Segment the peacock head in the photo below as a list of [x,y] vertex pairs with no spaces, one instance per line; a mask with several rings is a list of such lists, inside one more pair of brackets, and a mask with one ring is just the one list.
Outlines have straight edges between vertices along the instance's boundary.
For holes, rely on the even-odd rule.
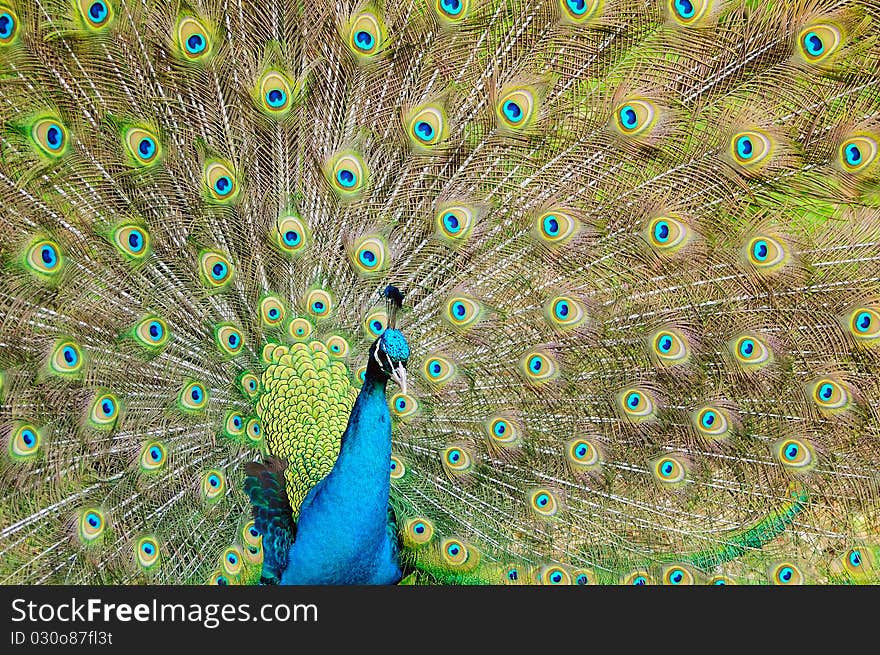
[[370,352],[370,363],[378,367],[378,371],[386,379],[393,379],[400,387],[404,395],[407,390],[407,379],[406,368],[410,354],[410,348],[402,332],[393,328],[387,328],[374,343]]
[[377,373],[385,379],[391,378],[399,385],[403,393],[406,394],[406,367],[410,354],[409,344],[400,330],[396,329],[396,323],[397,315],[403,304],[403,293],[396,287],[389,285],[381,292],[387,304],[388,314],[388,327],[373,344],[370,351],[370,364],[369,368],[374,366],[378,368]]

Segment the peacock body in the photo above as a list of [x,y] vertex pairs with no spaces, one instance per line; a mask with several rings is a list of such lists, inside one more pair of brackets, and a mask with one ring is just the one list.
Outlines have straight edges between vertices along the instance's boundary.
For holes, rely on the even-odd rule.
[[[647,0],[408,0],[377,2],[78,0],[0,0],[0,425],[5,445],[0,460],[0,583],[395,583],[877,583],[880,552],[880,50],[880,6],[872,0]],[[382,296],[391,283],[405,294],[400,313]]]

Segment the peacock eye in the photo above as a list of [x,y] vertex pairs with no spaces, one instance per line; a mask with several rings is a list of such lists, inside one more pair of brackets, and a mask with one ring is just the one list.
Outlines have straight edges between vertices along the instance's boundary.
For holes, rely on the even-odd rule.
[[780,563],[771,569],[771,580],[774,584],[781,585],[798,585],[804,583],[804,576],[798,567],[791,563]]
[[18,32],[18,22],[17,17],[11,9],[6,7],[0,7],[0,45],[6,45],[12,43]]
[[211,52],[212,48],[211,37],[206,26],[194,17],[189,16],[181,19],[178,24],[177,31],[177,40],[180,53],[185,59],[193,62],[206,59]]
[[220,289],[228,285],[232,278],[234,271],[231,263],[228,258],[219,252],[209,251],[205,251],[200,258],[200,270],[203,281],[208,288],[215,289]]
[[366,182],[366,164],[357,153],[347,152],[330,159],[326,167],[326,175],[334,191],[343,199],[352,198],[358,195],[364,187]]
[[734,135],[731,141],[731,149],[734,161],[747,170],[755,169],[771,155],[773,150],[773,145],[769,136],[756,130],[751,130]]
[[386,267],[389,259],[387,246],[383,238],[376,236],[372,236],[364,238],[357,243],[354,248],[351,256],[351,260],[356,272],[362,275],[369,275],[380,271]]
[[226,203],[230,202],[236,198],[239,192],[237,179],[230,166],[224,163],[216,161],[211,161],[206,165],[204,173],[205,184],[207,186],[209,198],[217,202]]
[[280,116],[288,112],[292,106],[291,99],[291,86],[285,75],[277,71],[268,71],[260,78],[258,95],[260,108],[267,114],[271,116]]
[[410,116],[408,123],[410,140],[415,146],[421,149],[427,149],[439,143],[444,137],[446,129],[446,120],[442,109],[438,106],[430,105],[419,110]]
[[529,501],[530,507],[535,514],[542,517],[548,518],[556,515],[559,510],[559,502],[554,494],[550,490],[544,489],[535,489],[529,495]]
[[803,29],[799,34],[797,44],[800,55],[808,64],[818,64],[828,59],[839,49],[843,38],[840,29],[830,24],[814,24]]
[[876,140],[868,136],[856,136],[846,140],[841,144],[839,154],[839,160],[843,168],[847,173],[856,174],[861,173],[877,159],[878,151],[878,144]]
[[615,126],[622,135],[629,137],[637,137],[649,131],[654,124],[657,111],[653,103],[647,100],[638,100],[634,99],[618,106],[615,112]]
[[772,352],[766,343],[755,335],[747,334],[738,337],[729,342],[729,347],[733,354],[737,363],[746,371],[755,370],[761,368],[770,362],[772,357]]
[[500,121],[499,125],[506,130],[517,132],[525,130],[533,123],[537,113],[537,95],[534,88],[525,86],[520,87],[513,87],[501,93],[500,98],[496,105],[496,114]]
[[695,580],[694,576],[687,568],[677,565],[673,565],[665,568],[663,572],[663,584],[678,586],[681,585],[689,585],[694,584]]
[[773,449],[775,457],[784,467],[794,471],[804,471],[809,470],[814,467],[816,462],[815,453],[811,444],[803,439],[793,438],[779,440],[775,445]]
[[690,27],[704,22],[704,20],[709,14],[717,0],[667,0],[668,9],[672,18],[678,23],[683,26]]
[[677,457],[671,456],[666,456],[658,459],[653,463],[653,473],[655,478],[660,484],[668,486],[675,486],[684,482],[687,475],[687,470],[683,461]]

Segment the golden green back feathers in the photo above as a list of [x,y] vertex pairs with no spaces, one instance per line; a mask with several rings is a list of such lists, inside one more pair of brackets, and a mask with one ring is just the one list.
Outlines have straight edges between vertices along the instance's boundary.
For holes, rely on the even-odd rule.
[[331,471],[338,455],[342,434],[346,427],[356,392],[347,368],[322,341],[313,341],[299,342],[290,346],[268,344],[263,351],[265,369],[261,378],[263,391],[256,405],[256,410],[266,434],[266,446],[269,453],[289,463],[285,472],[288,497],[295,516],[303,499],[310,489]]

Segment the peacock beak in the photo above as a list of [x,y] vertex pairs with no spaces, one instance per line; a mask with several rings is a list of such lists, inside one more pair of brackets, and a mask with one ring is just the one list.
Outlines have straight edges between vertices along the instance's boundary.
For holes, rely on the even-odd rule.
[[396,369],[392,368],[390,376],[400,387],[403,394],[407,394],[407,374],[403,363],[399,363]]

